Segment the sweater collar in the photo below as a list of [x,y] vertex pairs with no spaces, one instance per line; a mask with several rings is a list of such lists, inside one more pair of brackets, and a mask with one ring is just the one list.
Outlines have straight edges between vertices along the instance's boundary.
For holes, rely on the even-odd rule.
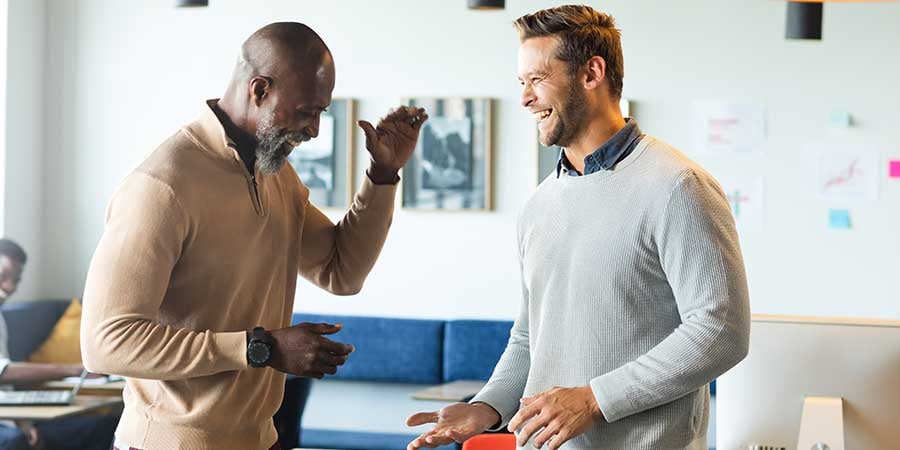
[[202,147],[214,156],[225,159],[241,162],[235,142],[228,136],[222,124],[213,110],[214,105],[218,102],[219,99],[211,99],[206,101],[203,107],[199,118],[186,127],[198,140]]

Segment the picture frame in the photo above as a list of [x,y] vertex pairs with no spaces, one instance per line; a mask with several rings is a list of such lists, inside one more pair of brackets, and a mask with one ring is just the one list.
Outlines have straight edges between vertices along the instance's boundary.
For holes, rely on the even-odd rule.
[[319,133],[317,137],[306,142],[295,148],[288,157],[288,161],[294,169],[301,181],[310,191],[309,198],[311,203],[321,209],[346,209],[350,206],[354,193],[353,189],[355,101],[349,98],[335,98],[325,112],[320,115]]
[[404,105],[425,108],[429,118],[422,127],[415,151],[403,170],[401,186],[401,206],[406,209],[448,211],[487,211],[492,209],[492,98],[404,98]]
[[536,175],[535,186],[540,185],[547,177],[555,172],[560,154],[561,148],[557,146],[545,146],[540,141],[539,132],[535,129],[536,167]]

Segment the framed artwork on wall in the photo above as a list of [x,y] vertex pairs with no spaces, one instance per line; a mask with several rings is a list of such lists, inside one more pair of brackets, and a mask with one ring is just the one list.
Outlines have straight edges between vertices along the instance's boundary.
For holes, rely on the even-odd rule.
[[536,152],[536,178],[535,185],[538,185],[551,174],[555,172],[561,148],[557,146],[545,146],[540,141],[539,133],[536,129],[535,134],[536,144],[535,142]]
[[328,108],[320,117],[319,133],[317,137],[296,147],[288,157],[289,162],[297,173],[300,179],[310,190],[310,202],[320,208],[348,208],[353,196],[352,176],[353,170],[354,101],[350,99],[342,99],[336,98]]
[[415,152],[404,168],[402,179],[402,207],[423,210],[491,210],[491,173],[492,167],[491,118],[491,98],[411,98],[404,101],[405,105],[425,108],[430,118],[422,127]]
[[622,116],[626,118],[631,117],[631,101],[623,97],[620,100],[619,105]]

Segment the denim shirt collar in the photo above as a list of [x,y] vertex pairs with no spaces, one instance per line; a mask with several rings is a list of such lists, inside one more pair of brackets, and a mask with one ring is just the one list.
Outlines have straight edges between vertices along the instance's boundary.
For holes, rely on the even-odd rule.
[[[612,137],[584,159],[585,164],[584,175],[588,175],[603,170],[610,170],[620,161],[626,157],[636,146],[643,134],[638,126],[637,121],[632,118],[625,118],[626,125],[612,136]],[[572,167],[565,154],[564,147],[560,152],[556,170],[557,178],[564,171],[573,176],[579,176],[578,172]]]

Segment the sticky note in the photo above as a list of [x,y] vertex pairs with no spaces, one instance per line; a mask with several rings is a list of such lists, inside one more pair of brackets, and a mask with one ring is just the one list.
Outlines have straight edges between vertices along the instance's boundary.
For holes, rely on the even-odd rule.
[[829,209],[829,228],[834,229],[851,229],[851,220],[849,211],[845,209]]
[[851,125],[851,116],[849,112],[843,111],[833,111],[830,113],[829,120],[831,126],[841,128],[849,128]]
[[889,161],[889,177],[892,178],[900,178],[900,160],[893,160]]

